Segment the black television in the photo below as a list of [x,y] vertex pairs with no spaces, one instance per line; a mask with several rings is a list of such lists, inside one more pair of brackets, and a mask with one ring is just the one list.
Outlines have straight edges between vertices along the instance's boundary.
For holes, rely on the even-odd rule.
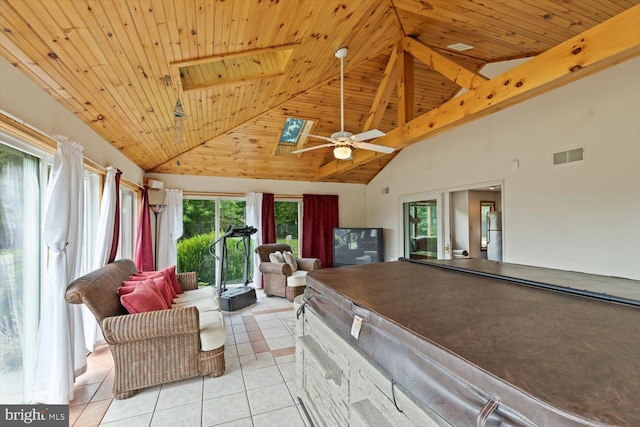
[[334,267],[372,263],[379,262],[384,262],[384,255],[383,232],[383,228],[333,228],[333,243]]

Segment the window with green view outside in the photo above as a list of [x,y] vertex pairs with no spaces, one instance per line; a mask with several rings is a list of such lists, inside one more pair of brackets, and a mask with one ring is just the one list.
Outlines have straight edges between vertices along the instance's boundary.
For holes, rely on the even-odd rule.
[[[247,203],[243,200],[219,199],[201,200],[187,199],[183,200],[183,235],[177,244],[178,260],[178,271],[196,271],[199,282],[211,285],[216,285],[216,263],[214,258],[209,252],[209,247],[226,232],[229,226],[241,227],[246,224],[245,208]],[[241,283],[243,279],[243,255],[238,249],[237,244],[242,238],[227,238],[227,284]],[[253,263],[249,262],[248,278],[252,276]],[[253,250],[251,246],[249,250],[251,255]]]
[[275,208],[276,236],[277,243],[287,244],[291,246],[293,254],[297,257],[299,257],[299,201],[275,201]]

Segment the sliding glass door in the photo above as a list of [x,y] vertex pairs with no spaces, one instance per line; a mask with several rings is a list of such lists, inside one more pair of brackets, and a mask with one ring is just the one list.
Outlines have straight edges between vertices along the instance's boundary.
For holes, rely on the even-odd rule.
[[[197,272],[199,280],[204,283],[218,286],[221,279],[219,275],[221,271],[220,265],[209,252],[210,245],[225,234],[229,227],[241,227],[245,225],[246,201],[242,199],[216,198],[202,199],[183,199],[183,224],[184,232],[177,245],[178,271],[193,271]],[[239,251],[244,249],[236,246],[242,238],[229,238],[227,245],[228,251],[227,255],[226,278],[226,284],[242,283],[244,271],[243,254]],[[219,258],[222,254],[222,248],[218,243],[214,252]],[[249,263],[248,277],[252,277],[252,263]],[[251,254],[253,248],[248,248]]]
[[29,402],[34,368],[39,316],[42,246],[40,235],[40,217],[42,201],[41,190],[46,180],[46,168],[41,159],[4,144],[0,143],[0,384],[0,401],[7,404],[11,403],[18,404]]

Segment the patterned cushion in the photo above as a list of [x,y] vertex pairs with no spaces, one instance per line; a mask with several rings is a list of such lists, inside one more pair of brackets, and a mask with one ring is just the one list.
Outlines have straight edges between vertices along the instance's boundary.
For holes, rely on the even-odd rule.
[[283,255],[284,260],[291,268],[292,272],[296,272],[298,268],[298,267],[294,254],[290,251],[284,251],[282,255]]
[[269,258],[270,262],[275,263],[285,263],[283,256],[283,255],[280,251],[276,251],[269,254]]

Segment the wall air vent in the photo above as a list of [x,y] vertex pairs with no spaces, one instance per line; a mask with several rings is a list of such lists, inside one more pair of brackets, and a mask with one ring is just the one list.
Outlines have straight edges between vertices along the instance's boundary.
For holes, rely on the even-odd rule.
[[585,161],[585,147],[578,147],[580,148],[575,148],[564,151],[553,153],[553,166],[558,165],[576,162]]

